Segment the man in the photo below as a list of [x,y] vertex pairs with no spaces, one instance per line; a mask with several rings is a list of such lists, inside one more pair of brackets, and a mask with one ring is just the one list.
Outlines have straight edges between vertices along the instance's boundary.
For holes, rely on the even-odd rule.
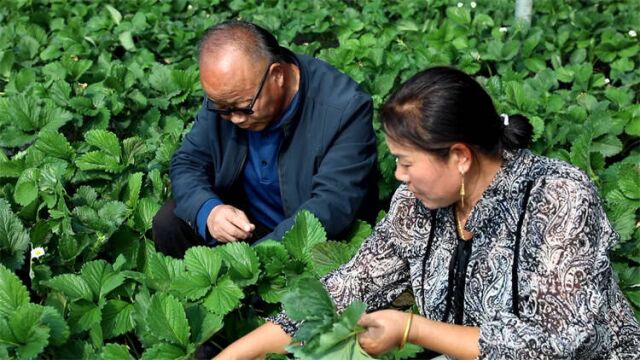
[[307,209],[320,219],[330,237],[338,237],[358,217],[373,218],[377,196],[375,173],[376,161],[376,143],[371,121],[372,101],[353,80],[322,61],[303,55],[299,55],[279,46],[272,34],[254,24],[238,21],[229,21],[211,28],[204,34],[199,51],[200,79],[206,98],[191,131],[185,137],[182,145],[172,158],[170,169],[174,199],[163,206],[153,220],[153,233],[157,248],[168,256],[181,257],[190,246],[238,241],[279,240],[292,225],[297,211]]

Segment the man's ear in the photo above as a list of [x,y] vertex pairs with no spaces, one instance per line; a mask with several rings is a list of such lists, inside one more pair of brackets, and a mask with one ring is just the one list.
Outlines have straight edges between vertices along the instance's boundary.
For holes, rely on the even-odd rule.
[[281,63],[273,63],[271,66],[271,73],[275,78],[276,82],[279,87],[284,87],[285,77],[284,71],[286,71]]
[[464,174],[468,172],[471,166],[473,159],[473,153],[469,146],[463,143],[456,143],[451,146],[450,151],[450,161],[453,161],[453,165],[457,167],[458,171],[462,174]]

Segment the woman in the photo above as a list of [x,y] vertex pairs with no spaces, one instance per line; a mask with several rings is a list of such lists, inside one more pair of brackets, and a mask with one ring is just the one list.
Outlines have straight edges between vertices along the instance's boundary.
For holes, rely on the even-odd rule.
[[[640,327],[615,280],[606,252],[618,238],[605,215],[596,189],[585,174],[567,163],[534,155],[527,149],[533,128],[522,116],[498,116],[489,95],[471,77],[455,69],[436,67],[418,73],[399,88],[381,109],[381,117],[390,151],[397,159],[396,178],[403,183],[394,194],[389,212],[352,260],[322,279],[340,310],[358,298],[369,305],[368,313],[359,322],[368,330],[359,336],[360,345],[370,354],[377,355],[408,341],[456,358],[519,359],[568,358],[591,359],[637,359],[640,353]],[[281,314],[221,352],[220,358],[247,358],[270,352],[283,352],[297,326]],[[420,317],[393,310],[382,310],[408,287],[413,291]]]

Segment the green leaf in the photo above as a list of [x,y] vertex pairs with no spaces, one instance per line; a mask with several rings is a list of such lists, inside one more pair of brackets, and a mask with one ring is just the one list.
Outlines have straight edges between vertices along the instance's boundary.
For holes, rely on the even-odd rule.
[[129,176],[126,194],[125,197],[125,202],[128,207],[133,208],[137,205],[139,198],[140,192],[142,185],[142,181],[143,175],[140,171],[135,173],[129,175]]
[[38,139],[34,145],[37,149],[50,156],[68,160],[71,160],[76,153],[64,135],[54,131],[46,131],[40,133]]
[[226,244],[220,248],[222,251],[222,256],[229,268],[228,272],[234,282],[240,286],[244,286],[251,285],[256,283],[260,272],[259,265],[259,261],[257,255],[251,246],[244,242],[234,242]]
[[165,256],[159,253],[156,253],[148,257],[148,264],[145,270],[148,280],[148,286],[157,290],[169,290],[171,284],[179,274],[184,274],[184,265],[182,260],[173,259],[173,258]]
[[264,270],[264,275],[269,276],[274,276],[280,274],[291,260],[286,249],[282,243],[272,240],[267,240],[260,243],[254,247],[256,251]]
[[571,148],[570,155],[571,163],[586,172],[590,177],[593,173],[591,167],[590,161],[591,145],[591,131],[583,131],[573,142]]
[[134,308],[132,304],[121,300],[109,300],[105,305],[103,309],[103,316],[102,327],[105,339],[107,339],[124,334],[132,330],[135,325],[133,318],[133,314]]
[[0,315],[7,317],[14,313],[18,307],[29,302],[29,294],[26,288],[15,274],[1,264],[0,265]]
[[197,345],[200,345],[209,339],[217,332],[223,328],[223,317],[212,313],[208,311],[201,305],[196,305],[188,308],[186,310],[187,317],[192,331],[191,341]]
[[119,141],[115,134],[111,132],[104,130],[90,130],[85,134],[85,138],[86,142],[98,148],[103,151],[103,152],[112,156],[119,160],[121,156],[121,150]]
[[155,336],[173,343],[185,347],[189,344],[190,331],[185,312],[181,303],[171,295],[157,293],[152,296],[150,305],[147,316],[147,322],[149,329]]
[[93,300],[92,290],[85,280],[78,275],[72,274],[63,274],[55,277],[44,283],[55,290],[61,291],[71,300],[84,299],[89,301]]
[[39,305],[27,303],[19,307],[10,318],[8,324],[16,340],[19,345],[16,349],[17,354],[22,358],[33,358],[42,352],[48,344],[49,333],[50,329],[41,324],[41,320],[43,308]]
[[171,290],[175,291],[181,296],[189,300],[196,300],[201,298],[207,294],[211,287],[212,283],[208,276],[202,274],[186,273],[177,275],[175,280],[171,284]]
[[93,293],[95,299],[102,299],[110,292],[124,283],[124,278],[121,274],[113,271],[112,266],[103,260],[96,260],[84,264],[81,270],[82,277],[90,288]]
[[153,199],[148,197],[143,197],[138,203],[136,209],[134,213],[134,219],[137,229],[144,232],[152,228],[152,222],[153,218],[161,206],[158,202]]
[[9,204],[4,199],[0,199],[0,264],[6,266],[12,270],[16,270],[20,268],[24,261],[24,255],[29,246],[29,235],[18,217],[12,212]]
[[211,292],[203,301],[203,305],[210,311],[216,314],[225,315],[239,305],[240,301],[244,296],[241,288],[230,279],[226,277],[222,277],[214,287]]
[[93,303],[84,301],[72,302],[69,307],[70,312],[69,319],[69,324],[70,324],[72,333],[78,333],[84,331],[89,331],[96,326],[100,326],[102,319],[102,313],[100,307]]
[[307,211],[300,211],[296,216],[295,225],[284,236],[283,243],[293,258],[304,262],[311,265],[311,251],[316,244],[326,241],[326,233],[322,225],[314,215]]
[[618,183],[619,187],[623,194],[629,198],[633,199],[640,200],[640,166],[626,165],[628,166],[621,167],[618,179]]
[[609,134],[592,142],[591,151],[597,152],[601,153],[604,157],[610,157],[615,155],[619,153],[623,150],[623,145],[621,141],[614,135]]
[[102,349],[100,356],[100,360],[125,360],[127,359],[134,360],[134,358],[131,354],[128,347],[124,345],[120,344],[111,343],[105,345]]
[[119,39],[120,43],[125,49],[129,51],[135,49],[136,47],[134,42],[133,39],[131,31],[125,31],[119,34]]
[[325,318],[334,318],[336,309],[323,284],[317,279],[310,277],[300,277],[293,285],[288,293],[283,296],[282,301],[283,307],[288,316],[294,321],[313,320],[322,320]]
[[146,350],[142,355],[141,360],[165,360],[184,359],[187,355],[183,349],[177,346],[171,344],[163,343],[159,343]]
[[116,25],[119,25],[122,19],[122,16],[120,12],[112,6],[110,5],[105,5],[106,10],[107,9],[111,16],[113,20]]
[[42,324],[47,326],[50,330],[49,335],[50,335],[49,342],[53,345],[61,345],[65,343],[69,337],[69,328],[62,315],[54,308],[50,306],[42,307],[42,311],[41,320]]
[[222,258],[219,252],[214,251],[211,247],[199,246],[189,248],[186,252],[184,258],[185,265],[188,271],[194,274],[205,276],[209,279],[211,284],[216,282],[222,263]]
[[119,225],[123,223],[126,218],[128,214],[128,210],[125,204],[119,201],[107,201],[98,211],[98,216],[105,221],[112,225],[113,229],[111,230],[115,230]]
[[16,183],[14,193],[14,200],[19,204],[23,206],[27,206],[37,198],[38,194],[38,187],[37,180],[40,174],[39,169],[31,168],[23,172]]
[[78,157],[75,162],[77,167],[81,170],[85,171],[94,170],[103,170],[107,172],[114,173],[120,172],[123,168],[120,164],[119,159],[101,151],[92,151],[84,154]]
[[353,255],[349,244],[341,242],[329,241],[328,242],[320,243],[313,248],[311,257],[313,262],[313,267],[317,275],[323,276],[337,268],[351,259]]

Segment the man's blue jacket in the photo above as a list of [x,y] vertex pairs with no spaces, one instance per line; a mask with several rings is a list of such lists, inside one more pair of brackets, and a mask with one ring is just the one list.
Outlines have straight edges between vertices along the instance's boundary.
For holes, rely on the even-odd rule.
[[[285,218],[272,232],[263,238],[279,240],[292,225],[298,210],[306,209],[313,213],[323,224],[330,239],[338,236],[358,217],[371,217],[377,200],[376,155],[376,142],[372,122],[372,99],[353,80],[321,60],[292,53],[300,69],[301,77],[299,89],[300,101],[297,115],[283,125],[283,137],[278,156],[278,173]],[[213,197],[218,197],[224,202],[242,197],[241,176],[248,149],[246,131],[223,119],[203,106],[196,117],[195,123],[171,161],[170,174],[176,206],[175,214],[196,230],[196,219],[200,206]]]

